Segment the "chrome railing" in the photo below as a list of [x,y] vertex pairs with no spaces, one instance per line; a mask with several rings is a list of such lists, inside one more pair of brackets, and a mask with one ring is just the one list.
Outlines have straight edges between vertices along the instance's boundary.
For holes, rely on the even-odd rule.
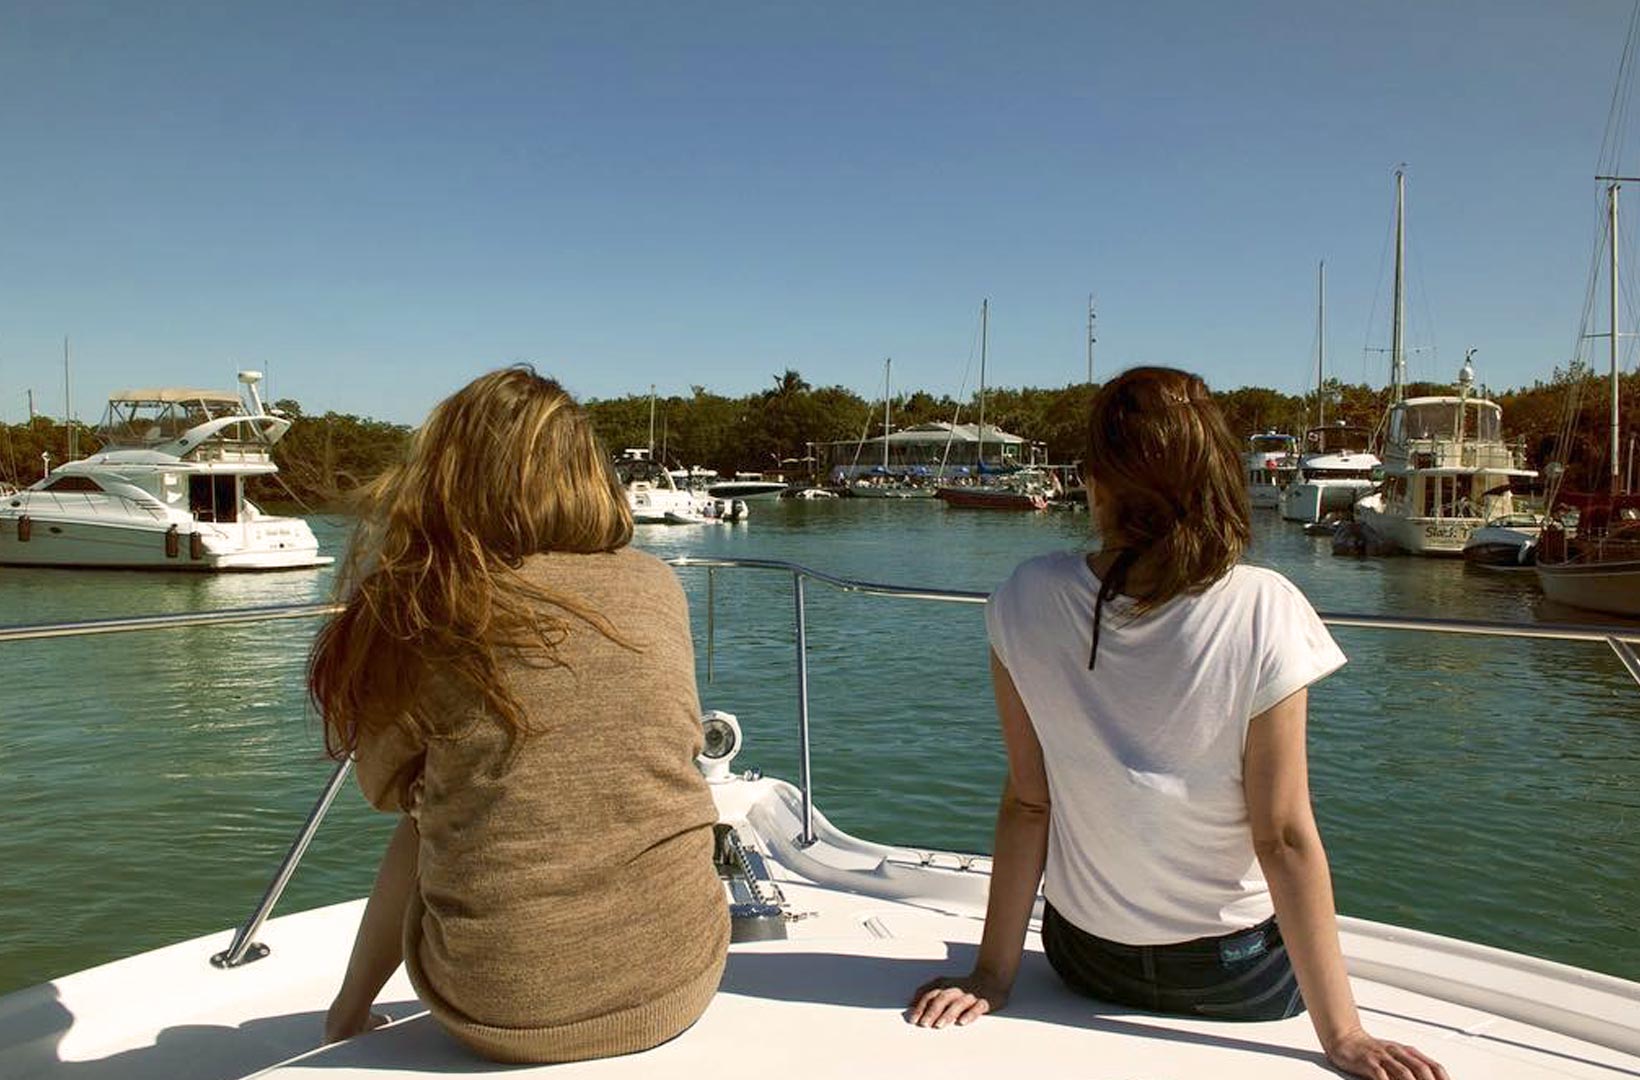
[[[797,716],[802,814],[800,845],[812,844],[815,837],[809,730],[810,723],[805,581],[814,581],[842,592],[868,596],[983,605],[987,596],[984,592],[894,585],[846,578],[782,560],[680,556],[665,561],[680,569],[707,570],[707,676],[712,680],[716,621],[716,571],[724,569],[769,571],[790,576],[792,585],[797,677]],[[1602,643],[1612,649],[1632,679],[1640,686],[1640,658],[1633,647],[1640,642],[1640,628],[1578,624],[1537,624],[1321,612],[1322,621],[1332,627]],[[130,632],[315,618],[340,612],[342,605],[325,603],[255,607],[216,611],[0,628],[0,643]],[[253,940],[281,896],[345,780],[352,762],[344,760],[335,768],[250,917],[238,929],[228,948],[210,959],[215,966],[229,969],[264,956],[269,949]]]

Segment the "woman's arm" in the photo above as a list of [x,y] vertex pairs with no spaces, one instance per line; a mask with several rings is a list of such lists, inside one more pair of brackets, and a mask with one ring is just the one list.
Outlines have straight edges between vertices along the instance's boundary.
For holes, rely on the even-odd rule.
[[325,1043],[340,1041],[381,1025],[386,1019],[369,1013],[371,1004],[403,960],[403,926],[407,905],[417,879],[418,832],[412,817],[402,815],[388,845],[361,920],[343,983],[326,1016]]
[[1255,850],[1269,886],[1278,921],[1308,1011],[1327,1058],[1346,1073],[1375,1080],[1448,1080],[1444,1068],[1413,1048],[1372,1038],[1363,1030],[1348,979],[1339,939],[1329,868],[1311,806],[1307,774],[1306,736],[1307,692],[1301,689],[1251,721],[1244,756],[1244,785]]
[[967,977],[934,979],[918,988],[911,1003],[910,1022],[926,1027],[945,1027],[952,1023],[966,1024],[1005,1005],[1017,975],[1030,918],[1046,860],[1050,803],[1042,752],[1029,717],[1008,672],[993,652],[990,660],[995,699],[1008,756],[1008,773],[998,812],[988,904],[981,946],[975,967]]

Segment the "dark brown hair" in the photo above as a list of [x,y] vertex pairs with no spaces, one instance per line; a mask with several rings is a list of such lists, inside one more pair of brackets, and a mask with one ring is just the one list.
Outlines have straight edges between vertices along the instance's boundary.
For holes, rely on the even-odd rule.
[[559,384],[521,364],[482,375],[437,406],[412,439],[405,459],[363,491],[361,515],[338,586],[346,608],[320,630],[309,661],[309,692],[324,720],[327,752],[339,758],[355,750],[362,734],[398,724],[427,728],[413,707],[424,678],[435,666],[480,696],[489,712],[516,735],[526,732],[523,710],[506,685],[504,660],[521,654],[538,663],[556,664],[556,650],[578,622],[619,641],[604,617],[527,581],[518,572],[527,556],[545,552],[605,553],[629,544],[633,530],[629,505],[587,416]]
[[1204,381],[1195,375],[1171,368],[1141,367],[1128,370],[1100,388],[1091,406],[1084,472],[1112,534],[1104,538],[1106,548],[1130,551],[1144,569],[1136,588],[1122,587],[1135,602],[1134,613],[1143,613],[1183,593],[1200,592],[1229,571],[1250,542],[1250,515],[1238,441],[1230,432]]

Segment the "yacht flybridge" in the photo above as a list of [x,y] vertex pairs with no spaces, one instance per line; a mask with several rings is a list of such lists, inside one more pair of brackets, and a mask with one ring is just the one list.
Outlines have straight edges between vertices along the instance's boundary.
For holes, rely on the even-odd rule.
[[320,554],[312,531],[301,519],[268,515],[244,496],[246,478],[277,473],[271,447],[291,428],[291,420],[264,408],[257,391],[260,372],[240,372],[244,398],[232,392],[179,388],[125,390],[112,395],[99,432],[105,446],[92,456],[63,463],[27,489],[0,498],[0,565],[129,568],[192,571],[258,571],[318,567],[334,561]]
[[[714,571],[739,567],[791,576],[795,601],[799,784],[731,768],[741,728],[727,713],[707,713],[708,753],[700,761],[719,813],[715,857],[732,918],[733,941],[720,991],[699,1022],[674,1040],[645,1053],[572,1065],[506,1068],[511,1077],[702,1077],[731,1080],[1008,1075],[1023,1070],[1040,1077],[1259,1080],[1331,1077],[1306,1016],[1257,1024],[1174,1018],[1106,1005],[1069,992],[1048,968],[1033,918],[1020,975],[1007,1009],[970,1026],[936,1031],[909,1026],[901,1013],[913,988],[936,973],[968,970],[981,935],[992,864],[978,856],[856,838],[832,826],[815,806],[810,770],[804,585],[821,582],[857,596],[982,604],[984,595],[848,581],[772,560],[682,559],[674,564]],[[437,1027],[400,970],[377,1001],[390,1025],[344,1043],[320,1048],[324,1013],[351,947],[363,900],[266,920],[349,771],[345,762],[336,769],[252,915],[238,930],[176,944],[0,997],[0,1074],[9,1080],[117,1077],[123,1080],[384,1080],[492,1075],[498,1067],[473,1056]],[[1373,1034],[1420,1047],[1457,1077],[1511,1080],[1640,1076],[1640,984],[1527,956],[1397,927],[1343,917],[1340,937],[1356,997]],[[1601,628],[1332,616],[1335,625],[1605,642],[1640,676],[1631,641]],[[0,630],[0,642],[242,619],[247,613],[221,613]],[[330,605],[251,612],[268,619],[324,616]],[[633,893],[632,919],[643,919],[645,896]]]

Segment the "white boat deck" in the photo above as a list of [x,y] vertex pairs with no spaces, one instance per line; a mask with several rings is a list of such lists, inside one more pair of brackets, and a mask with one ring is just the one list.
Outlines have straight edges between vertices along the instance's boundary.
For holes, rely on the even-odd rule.
[[[564,1066],[506,1067],[479,1060],[445,1035],[418,1004],[401,969],[377,1006],[395,1023],[341,1045],[317,1047],[323,1015],[349,952],[361,901],[274,919],[258,936],[272,955],[233,971],[214,970],[207,959],[228,945],[229,932],[151,952],[0,999],[0,1078],[349,1080],[489,1075],[587,1077],[842,1078],[1008,1075],[1235,1080],[1330,1077],[1307,1018],[1252,1024],[1161,1018],[1080,998],[1063,987],[1044,960],[1035,933],[1008,1010],[966,1027],[934,1031],[909,1026],[901,1012],[913,988],[936,973],[966,971],[979,938],[989,863],[876,845],[840,834],[817,816],[819,843],[799,849],[796,791],[777,780],[718,785],[720,811],[765,859],[792,916],[787,939],[735,944],[719,994],[701,1021],[674,1041],[643,1054]],[[1443,1063],[1456,1080],[1640,1077],[1640,984],[1433,936],[1345,919],[1344,946],[1367,1027],[1379,1036],[1416,1045]],[[642,896],[633,896],[634,918],[642,917]]]

